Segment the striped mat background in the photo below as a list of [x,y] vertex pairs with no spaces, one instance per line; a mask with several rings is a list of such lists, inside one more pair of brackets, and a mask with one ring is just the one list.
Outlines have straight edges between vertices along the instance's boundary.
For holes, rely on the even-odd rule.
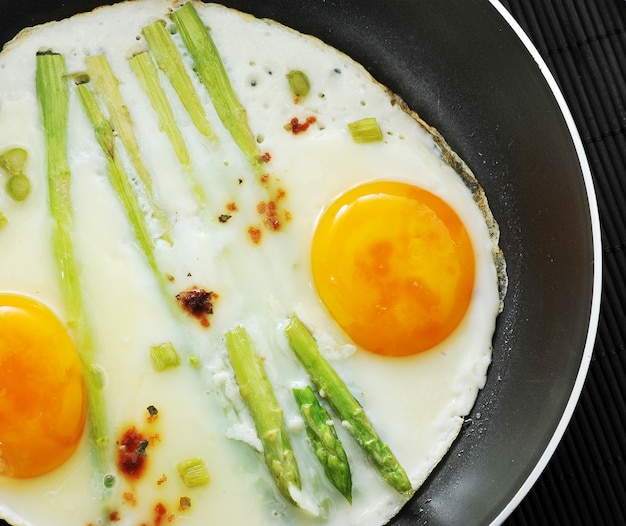
[[598,335],[588,377],[577,408],[562,441],[547,468],[523,502],[507,521],[507,526],[544,524],[557,525],[626,525],[626,464],[624,458],[626,444],[626,261],[626,0],[502,0],[505,5],[527,33],[552,71],[566,99],[578,128],[589,160],[598,197],[602,233],[604,265],[603,294]]

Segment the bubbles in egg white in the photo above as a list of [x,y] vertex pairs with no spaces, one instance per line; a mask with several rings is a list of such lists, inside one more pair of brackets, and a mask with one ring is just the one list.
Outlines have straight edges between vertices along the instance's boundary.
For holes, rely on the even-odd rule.
[[[113,501],[124,525],[152,520],[156,502],[193,525],[218,520],[234,524],[315,524],[317,520],[286,503],[277,493],[260,456],[254,451],[255,435],[227,362],[222,335],[239,322],[247,327],[264,361],[289,427],[306,494],[327,509],[325,524],[384,524],[407,501],[383,481],[336,418],[336,428],[351,461],[354,487],[352,507],[330,486],[309,447],[291,392],[292,384],[309,380],[291,353],[283,333],[286,318],[295,311],[313,328],[322,348],[406,470],[416,489],[451,445],[485,380],[499,299],[492,241],[483,217],[463,182],[441,157],[430,134],[391,100],[389,94],[371,79],[364,69],[337,51],[286,28],[214,5],[195,5],[213,36],[261,148],[273,157],[267,168],[287,191],[285,205],[293,217],[279,233],[264,232],[260,246],[250,243],[246,227],[261,223],[255,205],[263,198],[248,166],[219,121],[203,86],[192,76],[219,141],[214,144],[198,134],[167,82],[163,82],[192,157],[194,172],[209,197],[209,212],[201,212],[182,170],[126,60],[143,46],[141,27],[168,14],[168,2],[138,0],[38,28],[9,45],[0,57],[0,148],[16,144],[29,149],[28,173],[34,186],[28,201],[17,205],[0,194],[0,207],[11,222],[0,234],[0,290],[29,293],[63,314],[50,241],[44,147],[34,86],[35,52],[50,48],[65,55],[70,73],[84,70],[83,55],[105,52],[119,80],[159,201],[173,222],[175,247],[159,244],[157,254],[161,267],[175,278],[171,295],[194,284],[219,293],[209,330],[202,329],[192,319],[184,328],[175,322],[138,250],[121,207],[106,178],[106,165],[74,90],[71,96],[69,149],[79,257],[84,270],[82,277],[102,349],[97,360],[105,372],[109,419],[113,443],[129,425],[160,438],[148,447],[149,465],[140,482],[128,483],[118,475]],[[311,282],[310,244],[317,217],[339,194],[360,182],[390,178],[422,186],[446,200],[463,220],[474,245],[477,272],[473,300],[463,322],[449,339],[430,351],[409,358],[387,359],[357,350],[330,319]],[[0,514],[16,524],[85,524],[97,521],[101,514],[85,436],[78,452],[60,469],[36,479],[18,480],[0,478]],[[154,373],[149,362],[149,347],[167,340],[203,360],[200,375],[186,365],[167,372]],[[175,463],[190,456],[204,458],[211,477],[209,486],[186,489],[176,474]],[[383,143],[356,145],[348,133],[347,123],[375,115],[386,137]],[[311,94],[295,106],[284,75],[293,68],[305,71],[311,82]],[[311,115],[318,121],[305,132],[295,136],[283,128],[294,117],[304,120]],[[224,225],[217,218],[234,201],[238,209]],[[180,496],[190,496],[193,507],[181,513],[177,508]],[[160,412],[155,422],[146,422],[146,406],[155,405]],[[124,492],[133,492],[136,504],[124,499]]]

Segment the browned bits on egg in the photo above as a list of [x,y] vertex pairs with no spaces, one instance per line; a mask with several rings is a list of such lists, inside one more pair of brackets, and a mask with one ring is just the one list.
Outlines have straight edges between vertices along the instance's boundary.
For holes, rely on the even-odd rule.
[[120,472],[129,479],[140,479],[144,471],[147,457],[145,453],[148,442],[143,434],[133,426],[125,431],[121,438],[117,443],[117,465]]
[[[280,230],[285,222],[291,220],[291,213],[287,210],[281,207],[281,202],[286,196],[286,191],[282,188],[277,188],[273,196],[270,200],[257,203],[257,213],[263,217],[262,222],[263,226],[268,230],[274,232]],[[261,229],[257,226],[250,226],[248,229],[248,235],[253,244],[260,244],[262,237]],[[269,175],[265,174],[260,181],[265,184],[269,181]]]
[[158,417],[158,411],[156,407],[152,405],[151,405],[147,407],[147,409],[148,415],[147,420],[149,423],[153,423]]
[[195,287],[177,294],[176,298],[184,311],[199,320],[201,325],[208,328],[210,324],[208,316],[213,314],[213,301],[219,297],[215,292]]
[[136,451],[137,454],[141,456],[147,456],[147,454],[146,449],[149,444],[148,440],[144,439],[145,440],[141,440],[137,446]]
[[160,502],[155,505],[154,510],[154,522],[153,522],[155,526],[160,526],[167,517],[167,509],[163,503]]
[[255,226],[251,226],[249,227],[248,228],[248,234],[251,240],[254,244],[259,244],[261,240],[261,229]]
[[237,205],[234,201],[226,204],[225,209],[226,207],[226,213],[223,213],[217,217],[220,223],[225,223],[229,221],[231,219],[234,212],[238,211],[238,209]]
[[191,508],[191,500],[189,497],[183,496],[179,498],[179,511],[183,511],[188,509]]
[[156,482],[158,486],[160,486],[164,484],[167,480],[167,476],[166,474],[162,474],[162,476]]
[[308,116],[305,121],[302,122],[301,123],[297,117],[292,118],[289,123],[284,126],[285,129],[295,135],[302,133],[307,131],[311,125],[317,122],[316,116]]
[[137,501],[136,497],[133,492],[127,491],[122,494],[123,503],[132,507],[134,507],[137,505]]
[[257,211],[260,215],[264,216],[263,223],[266,228],[271,231],[278,231],[282,226],[283,222],[291,219],[291,213],[281,208],[280,204],[287,194],[283,188],[278,188],[273,198],[266,202],[260,202],[257,206]]

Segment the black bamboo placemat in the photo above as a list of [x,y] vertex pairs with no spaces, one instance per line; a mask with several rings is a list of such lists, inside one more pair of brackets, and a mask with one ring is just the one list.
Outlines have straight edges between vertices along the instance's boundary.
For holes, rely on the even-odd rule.
[[624,458],[626,441],[626,264],[626,0],[502,0],[504,4],[530,37],[556,78],[576,122],[591,168],[599,205],[603,247],[603,293],[598,334],[587,380],[571,422],[549,465],[524,500],[507,521],[507,526],[543,524],[626,524],[626,464]]

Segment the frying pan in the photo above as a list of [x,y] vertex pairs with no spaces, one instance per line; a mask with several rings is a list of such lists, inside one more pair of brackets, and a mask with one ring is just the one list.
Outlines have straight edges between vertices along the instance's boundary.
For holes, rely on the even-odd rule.
[[[289,0],[228,0],[222,3],[261,17],[269,17],[301,31],[315,35],[361,62],[376,79],[397,93],[430,124],[435,126],[472,169],[485,190],[492,210],[501,227],[501,246],[507,259],[510,286],[503,311],[496,325],[493,359],[486,384],[453,447],[408,505],[391,524],[467,525],[502,522],[526,494],[553,453],[577,401],[589,363],[598,320],[601,264],[599,222],[589,170],[573,121],[549,71],[520,29],[496,0],[309,0],[300,3]],[[10,39],[20,28],[92,9],[102,2],[90,0],[21,0],[17,2],[0,1],[0,42]]]

